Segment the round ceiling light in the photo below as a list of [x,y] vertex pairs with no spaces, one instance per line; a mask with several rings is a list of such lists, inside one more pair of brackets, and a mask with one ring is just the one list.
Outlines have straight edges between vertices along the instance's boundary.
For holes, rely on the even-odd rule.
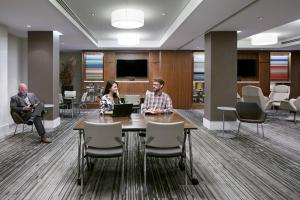
[[270,45],[277,44],[278,42],[278,34],[274,33],[263,33],[259,34],[256,35],[252,36],[251,37],[251,45]]
[[132,9],[120,9],[112,12],[111,17],[111,25],[117,28],[126,29],[131,29],[138,28],[144,26],[144,12],[140,10]]

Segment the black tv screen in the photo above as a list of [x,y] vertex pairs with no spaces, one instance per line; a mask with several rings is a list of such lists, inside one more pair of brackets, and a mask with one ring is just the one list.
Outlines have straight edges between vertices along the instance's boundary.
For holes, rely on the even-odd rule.
[[148,72],[147,61],[146,59],[128,60],[124,60],[118,59],[117,62],[117,77],[147,77]]
[[239,59],[238,61],[237,72],[237,76],[240,77],[255,77],[256,75],[256,60],[254,59]]

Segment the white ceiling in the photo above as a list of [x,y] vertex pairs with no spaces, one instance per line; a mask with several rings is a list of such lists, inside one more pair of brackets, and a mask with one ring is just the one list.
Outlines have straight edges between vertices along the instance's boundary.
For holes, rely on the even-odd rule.
[[[77,27],[75,23],[68,19],[65,11],[58,6],[56,7],[48,0],[0,0],[0,24],[8,27],[9,33],[22,37],[27,37],[27,31],[50,30],[58,30],[64,34],[61,38],[61,50],[101,49],[204,49],[204,34],[210,31],[226,31],[243,30],[238,36],[239,40],[239,48],[246,49],[252,48],[247,38],[254,34],[267,31],[279,33],[279,41],[286,40],[300,35],[300,22],[295,20],[300,19],[300,0],[204,0],[202,3],[201,0],[86,0],[65,0],[65,2],[86,28],[85,33]],[[122,47],[117,44],[116,34],[124,31],[110,26],[110,13],[117,8],[127,7],[142,9],[145,13],[145,26],[129,32],[138,32],[141,36],[141,42],[139,46],[135,47]],[[295,43],[287,45],[277,45],[269,47],[254,47],[257,48],[294,49],[299,50],[299,44]],[[50,0],[58,5],[59,0]],[[26,27],[27,24],[31,24],[31,28]],[[165,17],[161,13],[166,13]]]

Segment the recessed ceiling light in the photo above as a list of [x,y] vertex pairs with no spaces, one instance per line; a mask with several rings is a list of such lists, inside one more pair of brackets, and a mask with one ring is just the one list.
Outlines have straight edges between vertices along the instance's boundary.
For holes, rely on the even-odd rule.
[[31,28],[33,26],[29,25],[26,25],[27,28]]
[[119,45],[130,46],[134,46],[139,44],[140,40],[140,38],[138,34],[132,33],[129,33],[125,34],[119,34],[118,37],[118,43]]
[[162,16],[166,16],[168,14],[166,13],[161,13]]
[[261,16],[257,17],[258,19],[258,20],[262,21],[260,20],[263,20],[263,17]]
[[237,30],[237,34],[241,33],[242,31],[241,30]]
[[278,34],[276,33],[261,33],[259,34],[258,34],[251,36],[251,45],[270,45],[277,44],[278,42]]

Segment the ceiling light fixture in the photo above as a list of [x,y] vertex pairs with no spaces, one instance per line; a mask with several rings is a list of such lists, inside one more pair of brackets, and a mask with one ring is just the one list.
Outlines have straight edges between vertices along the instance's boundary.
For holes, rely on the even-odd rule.
[[130,46],[134,46],[139,44],[140,40],[140,38],[138,34],[130,33],[126,34],[119,34],[118,37],[118,43],[119,45]]
[[111,17],[111,25],[114,27],[124,29],[131,29],[138,28],[144,26],[144,12],[140,10],[130,9],[120,9],[112,12]]
[[26,25],[27,28],[31,28],[33,26],[29,25]]
[[262,34],[257,34],[253,36],[251,36],[251,45],[268,45],[277,44],[278,42],[278,34],[274,33],[260,33]]
[[241,30],[237,30],[237,34],[241,33],[242,31]]

